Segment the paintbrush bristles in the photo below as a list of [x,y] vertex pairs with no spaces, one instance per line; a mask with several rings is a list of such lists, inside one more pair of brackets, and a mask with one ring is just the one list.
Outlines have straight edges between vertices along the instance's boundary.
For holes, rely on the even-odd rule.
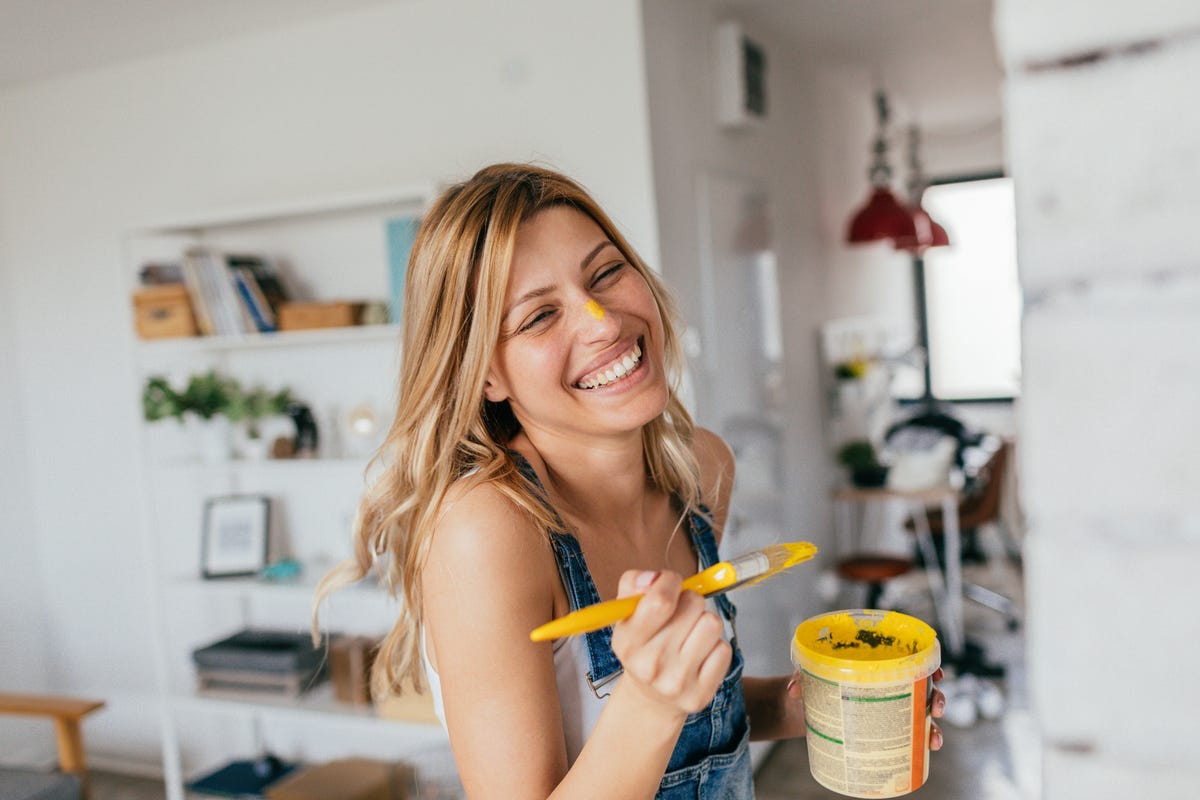
[[767,557],[769,566],[768,571],[751,582],[756,583],[774,575],[781,571],[808,560],[815,556],[818,551],[816,546],[807,542],[794,542],[774,545],[763,548],[760,552]]

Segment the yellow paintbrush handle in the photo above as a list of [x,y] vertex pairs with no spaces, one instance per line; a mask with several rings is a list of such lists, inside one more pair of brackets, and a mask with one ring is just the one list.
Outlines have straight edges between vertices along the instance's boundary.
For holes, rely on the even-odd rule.
[[[586,633],[614,624],[631,616],[643,595],[636,595],[599,603],[583,608],[547,623],[533,630],[530,635],[531,640],[537,642],[552,640],[570,635]],[[706,595],[731,584],[736,580],[729,563],[722,562],[682,581],[682,591],[690,590]]]
[[616,623],[632,615],[643,595],[637,595],[599,603],[583,608],[547,623],[533,630],[530,635],[531,640],[535,642],[547,641],[574,634],[590,632]]

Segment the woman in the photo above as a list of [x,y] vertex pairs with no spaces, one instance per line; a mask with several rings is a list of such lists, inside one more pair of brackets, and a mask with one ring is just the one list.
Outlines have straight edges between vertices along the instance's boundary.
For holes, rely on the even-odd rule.
[[[733,454],[715,434],[696,428],[674,392],[682,361],[668,294],[598,206],[576,183],[554,172],[526,165],[498,164],[449,189],[429,210],[414,245],[408,270],[398,411],[380,456],[385,467],[360,507],[353,563],[325,583],[360,578],[383,556],[390,585],[403,592],[405,610],[383,645],[374,676],[379,688],[429,684],[448,731],[464,787],[471,798],[663,797],[743,798],[753,796],[747,740],[804,735],[803,708],[791,677],[743,678],[729,601],[680,592],[681,578],[715,562],[733,480]],[[632,617],[608,629],[551,643],[530,642],[532,628],[587,604],[632,594],[645,594]]]

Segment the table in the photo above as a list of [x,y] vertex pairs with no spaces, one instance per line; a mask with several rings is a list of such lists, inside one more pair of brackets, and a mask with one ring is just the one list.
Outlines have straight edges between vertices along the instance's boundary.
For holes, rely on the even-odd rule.
[[[951,661],[963,655],[965,648],[965,636],[963,624],[963,586],[961,562],[961,538],[958,515],[960,492],[948,485],[919,490],[897,490],[886,488],[841,487],[833,492],[833,499],[839,512],[837,529],[839,556],[851,555],[854,546],[850,534],[851,524],[841,524],[842,516],[849,523],[854,506],[868,507],[870,503],[903,502],[912,518],[917,539],[924,560],[937,615],[944,635],[945,660]],[[943,531],[945,539],[944,570],[940,568],[930,529],[927,508],[940,505],[943,517]]]

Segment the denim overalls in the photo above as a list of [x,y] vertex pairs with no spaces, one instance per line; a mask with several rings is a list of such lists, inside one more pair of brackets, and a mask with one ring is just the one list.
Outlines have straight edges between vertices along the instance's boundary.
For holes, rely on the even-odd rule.
[[[753,796],[752,774],[748,748],[749,734],[741,681],[744,662],[735,638],[731,641],[733,655],[728,672],[708,707],[687,717],[656,796],[661,800],[750,800]],[[586,564],[579,543],[572,534],[552,531],[552,543],[561,577],[572,611],[599,602],[600,597]],[[604,697],[611,692],[611,683],[620,676],[622,668],[611,647],[612,627],[585,634],[589,665],[588,680],[597,696]],[[692,513],[689,518],[689,535],[703,569],[719,562],[716,541],[710,525],[700,514]],[[544,496],[544,489],[529,463],[518,452],[510,451],[522,475]],[[736,610],[724,594],[714,598],[722,616],[732,625]],[[559,528],[565,528],[559,517]]]

